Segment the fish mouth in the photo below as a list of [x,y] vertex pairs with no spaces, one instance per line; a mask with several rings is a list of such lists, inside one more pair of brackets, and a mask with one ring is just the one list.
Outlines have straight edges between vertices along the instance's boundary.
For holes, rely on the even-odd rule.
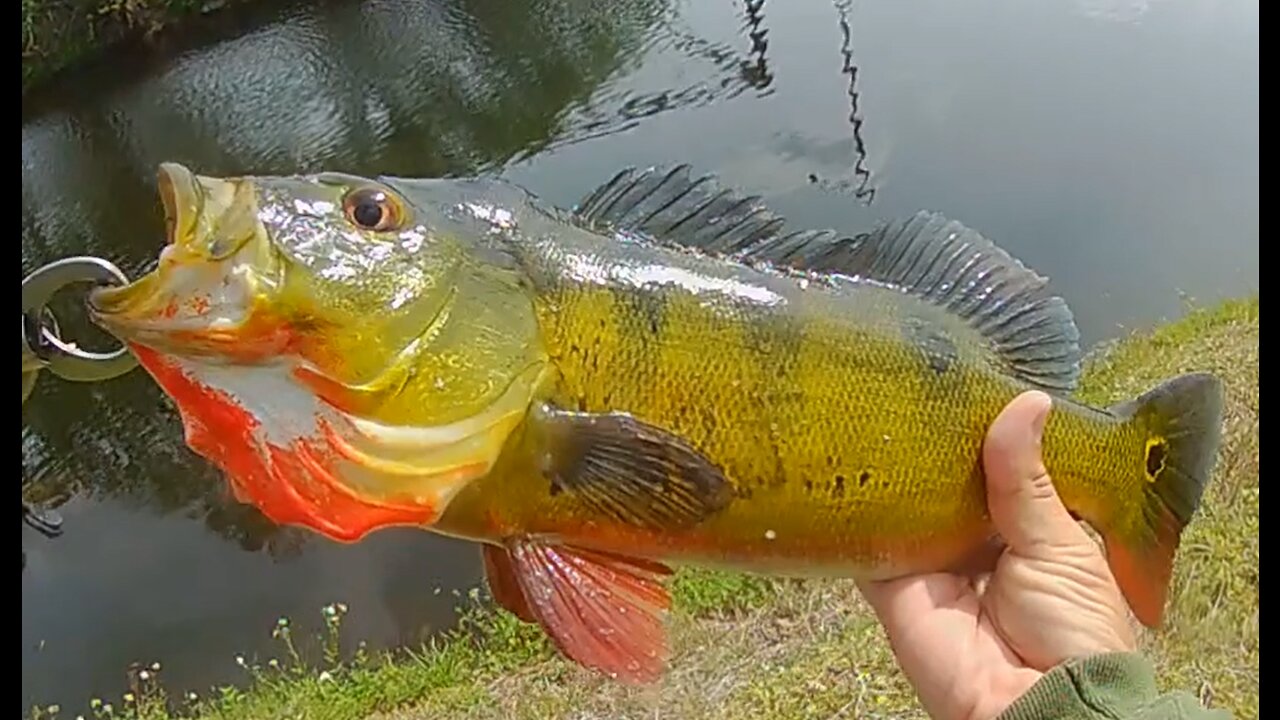
[[224,179],[199,176],[178,163],[162,163],[158,172],[158,192],[164,212],[166,242],[160,253],[156,269],[125,286],[96,288],[88,297],[89,312],[94,321],[127,343],[136,343],[168,351],[182,351],[185,345],[200,346],[198,335],[214,332],[228,339],[247,323],[255,305],[261,305],[263,280],[274,264],[265,230],[257,218],[257,195],[251,183],[242,179]]
[[163,163],[159,166],[158,177],[158,191],[164,212],[167,244],[174,245],[181,238],[185,239],[194,237],[196,220],[204,209],[204,195],[199,189],[195,175],[182,165],[175,163]]

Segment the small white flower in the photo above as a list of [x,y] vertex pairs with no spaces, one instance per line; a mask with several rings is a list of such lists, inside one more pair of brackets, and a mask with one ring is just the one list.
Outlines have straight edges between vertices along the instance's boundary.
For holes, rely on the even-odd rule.
[[134,696],[132,693],[126,692],[123,696],[124,701],[131,704],[134,700]]
[[139,672],[139,678],[144,681],[149,679],[150,674],[147,670],[143,670]]
[[242,667],[246,665],[244,657],[241,655],[236,655],[235,660],[236,664]]
[[317,678],[321,682],[327,682],[332,680],[331,674],[327,671],[322,671]]

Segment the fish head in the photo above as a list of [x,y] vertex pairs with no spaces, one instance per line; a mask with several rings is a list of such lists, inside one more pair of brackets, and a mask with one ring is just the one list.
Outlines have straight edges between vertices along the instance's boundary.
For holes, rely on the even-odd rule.
[[125,287],[95,289],[88,302],[95,321],[125,342],[180,409],[189,446],[225,471],[237,499],[254,504],[276,523],[302,525],[338,541],[354,541],[375,529],[392,525],[431,525],[461,487],[489,472],[508,435],[521,421],[545,366],[532,304],[515,266],[483,240],[484,228],[424,197],[413,185],[332,173],[303,176],[212,178],[168,162],[159,169],[159,190],[165,213],[167,241],[155,270]]

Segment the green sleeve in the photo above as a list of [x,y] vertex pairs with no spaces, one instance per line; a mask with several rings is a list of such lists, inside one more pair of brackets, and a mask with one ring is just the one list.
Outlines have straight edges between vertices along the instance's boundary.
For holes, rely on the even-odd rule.
[[1144,656],[1134,653],[1109,653],[1069,661],[1052,669],[999,716],[999,720],[1231,720],[1232,715],[1224,710],[1208,710],[1195,697],[1185,692],[1158,693],[1152,666]]

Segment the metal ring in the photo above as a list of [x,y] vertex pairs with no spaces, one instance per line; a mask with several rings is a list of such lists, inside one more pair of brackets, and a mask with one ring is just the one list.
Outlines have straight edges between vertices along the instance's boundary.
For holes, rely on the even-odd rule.
[[23,372],[37,371],[47,366],[47,348],[41,342],[42,336],[46,333],[52,333],[60,338],[60,328],[55,317],[46,306],[40,311],[38,316],[34,313],[28,313],[21,316],[22,323],[21,327]]
[[69,381],[90,382],[111,379],[127,373],[137,366],[137,361],[125,346],[108,353],[87,351],[63,340],[54,329],[42,322],[35,322],[40,331],[37,338],[28,337],[28,318],[37,319],[43,314],[48,303],[58,291],[71,285],[82,283],[125,285],[130,281],[115,265],[101,258],[81,256],[62,259],[43,266],[24,278],[22,285],[23,336],[24,354],[28,350],[43,360],[46,367],[57,376]]

